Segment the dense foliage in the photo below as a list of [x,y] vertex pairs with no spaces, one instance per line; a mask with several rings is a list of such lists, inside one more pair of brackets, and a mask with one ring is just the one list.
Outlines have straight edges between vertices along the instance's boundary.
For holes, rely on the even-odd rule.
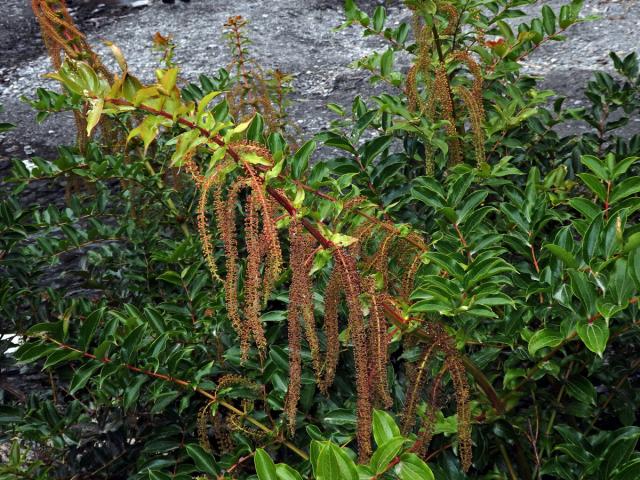
[[[33,0],[62,91],[39,90],[31,102],[41,119],[57,111],[73,110],[79,130],[78,146],[61,148],[56,159],[16,160],[10,184],[14,195],[0,202],[0,316],[24,341],[15,352],[1,356],[0,370],[43,368],[46,384],[29,393],[0,382],[2,440],[13,442],[7,463],[0,467],[0,478],[136,478],[383,479],[636,479],[640,474],[638,410],[638,293],[640,289],[639,170],[640,136],[618,136],[619,128],[639,117],[640,77],[637,55],[611,56],[615,74],[598,72],[585,88],[590,107],[566,109],[553,92],[537,89],[535,78],[522,74],[520,61],[544,42],[563,39],[562,33],[581,20],[579,0],[513,28],[521,7],[534,0],[406,1],[413,21],[388,28],[383,6],[367,14],[350,1],[345,4],[346,22],[387,40],[389,48],[357,61],[386,92],[370,98],[355,97],[351,106],[328,105],[337,116],[330,128],[298,147],[286,116],[287,75],[263,71],[250,57],[242,18],[231,17],[225,28],[235,56],[231,66],[194,83],[182,82],[170,39],[157,35],[153,42],[162,55],[156,83],[145,86],[130,73],[120,49],[111,45],[121,72],[109,73],[65,14],[62,0]],[[65,189],[66,197],[50,204],[20,200],[44,187]],[[560,136],[560,128],[578,120],[593,129],[585,134]],[[2,353],[13,345],[0,339]]]

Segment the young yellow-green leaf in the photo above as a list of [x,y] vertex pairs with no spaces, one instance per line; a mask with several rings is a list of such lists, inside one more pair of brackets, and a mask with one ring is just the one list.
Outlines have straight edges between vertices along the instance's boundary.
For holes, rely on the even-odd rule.
[[255,453],[254,462],[256,470],[257,475],[259,480],[278,480],[278,476],[277,474],[276,467],[273,461],[263,448],[258,448]]
[[256,152],[250,151],[239,151],[239,155],[242,161],[247,162],[251,164],[264,165],[271,166],[270,160],[257,154]]
[[110,49],[120,68],[124,75],[128,70],[128,66],[121,50],[118,46],[113,43],[109,41],[102,42]]
[[576,326],[576,332],[587,348],[601,357],[606,347],[609,336],[609,328],[604,318],[598,318],[589,321],[587,320],[580,321]]
[[195,444],[187,444],[185,448],[189,456],[194,462],[197,468],[202,472],[213,477],[216,477],[218,473],[218,469],[214,457],[199,445]]
[[376,409],[373,412],[373,434],[376,444],[379,446],[383,444],[392,438],[397,437],[401,435],[399,428],[391,415],[384,411]]
[[432,471],[427,464],[414,453],[405,453],[400,457],[400,461],[395,468],[395,472],[400,480],[435,480],[435,478]]
[[171,68],[165,71],[158,69],[158,74],[160,83],[166,92],[171,92],[175,87],[179,70],[178,68]]
[[280,174],[285,163],[284,158],[282,158],[268,171],[266,173],[264,178],[266,183],[268,184],[272,179],[277,178]]
[[89,102],[91,106],[87,115],[87,135],[90,136],[92,131],[98,123],[101,117],[104,105],[104,100],[100,98],[96,99],[90,99]]

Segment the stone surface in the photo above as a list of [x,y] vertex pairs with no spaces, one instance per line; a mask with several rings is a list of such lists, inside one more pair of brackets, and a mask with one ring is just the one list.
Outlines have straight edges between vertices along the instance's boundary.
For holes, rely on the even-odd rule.
[[[228,62],[227,48],[221,36],[221,26],[231,14],[249,18],[252,54],[267,68],[278,68],[294,75],[295,102],[291,109],[292,118],[302,127],[303,134],[315,133],[334,116],[325,107],[327,102],[347,103],[357,94],[371,92],[366,73],[348,68],[351,62],[381,45],[380,40],[371,37],[363,38],[358,27],[332,31],[343,19],[342,0],[283,0],[268,2],[257,0],[194,0],[189,3],[163,4],[158,0],[150,2],[150,7],[132,9],[122,5],[132,0],[74,0],[71,5],[81,28],[86,31],[92,44],[108,57],[101,40],[111,40],[122,48],[133,73],[147,80],[158,62],[157,55],[150,48],[152,35],[157,31],[174,37],[176,44],[176,60],[184,67],[184,80],[196,78],[199,73],[213,73]],[[10,45],[9,56],[3,56],[0,65],[0,102],[6,109],[0,120],[17,123],[19,128],[0,138],[0,155],[24,157],[47,154],[59,143],[73,143],[73,123],[69,116],[52,116],[42,124],[35,124],[33,111],[19,97],[32,95],[36,87],[46,86],[54,89],[56,84],[40,77],[51,68],[38,37],[37,27],[25,0],[5,0],[8,12],[0,23],[0,42]],[[585,0],[584,15],[599,15],[601,19],[570,27],[567,42],[550,42],[543,45],[524,63],[528,71],[544,77],[543,85],[571,98],[574,103],[582,100],[581,91],[593,70],[609,69],[608,53],[611,49],[623,56],[638,47],[634,31],[640,16],[640,2],[633,0],[608,1]],[[387,2],[391,24],[407,16],[400,1]],[[529,7],[528,12],[538,12],[543,3],[559,8],[563,1],[551,0]],[[359,4],[370,10],[379,2],[368,0]]]

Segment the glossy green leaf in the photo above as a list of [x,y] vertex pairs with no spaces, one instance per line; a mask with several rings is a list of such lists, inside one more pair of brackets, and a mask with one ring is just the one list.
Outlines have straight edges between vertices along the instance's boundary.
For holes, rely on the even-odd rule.
[[528,350],[530,355],[534,356],[537,351],[543,348],[551,347],[551,348],[559,346],[564,339],[564,337],[559,330],[549,328],[545,328],[534,333],[534,335],[529,339]]
[[580,321],[576,326],[577,333],[587,348],[600,356],[602,356],[607,344],[609,336],[609,329],[606,321],[602,318],[598,318],[590,321]]
[[394,469],[400,480],[435,480],[434,474],[427,464],[414,453],[405,453],[400,456],[400,461]]
[[373,410],[373,434],[376,444],[379,446],[384,444],[392,438],[400,436],[400,430],[396,423],[391,415],[384,411],[376,409]]
[[396,437],[393,437],[378,446],[378,447],[374,452],[371,458],[370,463],[371,468],[377,473],[381,473],[385,471],[390,463],[399,453],[404,443],[405,439],[400,436]]

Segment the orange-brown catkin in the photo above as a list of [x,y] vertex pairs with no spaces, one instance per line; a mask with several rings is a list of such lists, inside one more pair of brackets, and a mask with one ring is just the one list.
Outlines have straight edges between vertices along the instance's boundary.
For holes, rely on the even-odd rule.
[[452,4],[448,3],[440,3],[438,6],[438,10],[447,14],[448,20],[447,28],[443,31],[443,35],[454,35],[458,26],[459,16],[457,9]]
[[415,371],[410,375],[412,382],[407,398],[403,415],[403,433],[408,433],[415,424],[415,410],[425,379],[426,371],[430,360],[436,350],[444,353],[444,365],[434,382],[430,399],[429,412],[422,426],[422,430],[419,440],[419,449],[424,451],[428,446],[432,433],[437,398],[444,374],[447,370],[450,374],[456,397],[456,406],[458,421],[458,435],[460,459],[463,468],[466,472],[470,468],[472,460],[471,437],[471,422],[469,402],[469,389],[464,364],[455,345],[455,341],[440,324],[430,323],[423,328],[432,342],[425,349]]
[[478,167],[482,167],[486,162],[485,149],[484,145],[485,137],[483,126],[485,118],[484,113],[484,109],[482,105],[482,99],[478,97],[463,86],[458,86],[456,89],[458,93],[465,103],[469,112],[472,130],[476,164]]
[[447,133],[451,138],[449,144],[449,155],[450,164],[453,165],[460,163],[462,159],[461,149],[457,137],[457,133],[454,114],[453,113],[453,101],[451,97],[448,77],[445,66],[441,64],[435,69],[435,82],[434,86],[435,94],[441,106],[443,119],[447,120],[448,124],[446,128]]
[[260,205],[255,189],[248,195],[245,207],[245,239],[247,251],[247,259],[244,288],[244,317],[259,350],[264,351],[267,343],[262,326],[260,322],[260,266],[264,250],[261,248],[259,232],[259,219],[258,212]]
[[392,407],[393,401],[389,393],[389,388],[387,376],[388,352],[388,344],[387,335],[388,327],[383,311],[381,294],[376,291],[375,283],[372,279],[367,282],[367,290],[370,300],[369,322],[368,327],[369,349],[369,355],[370,367],[369,372],[374,389],[372,395],[378,405],[388,408]]
[[213,250],[211,236],[209,232],[209,222],[207,216],[208,193],[216,180],[215,175],[211,175],[204,179],[200,185],[200,196],[198,205],[197,224],[198,232],[201,240],[203,253],[211,274],[216,279],[220,280],[218,273]]
[[344,290],[348,311],[348,320],[355,359],[357,402],[356,408],[358,421],[356,435],[358,443],[359,457],[360,462],[366,462],[371,453],[371,410],[370,391],[368,373],[368,345],[363,315],[359,297],[362,292],[361,280],[354,258],[341,249],[336,249],[334,253],[334,259],[339,272],[341,283]]
[[[288,420],[288,428],[292,436],[295,432],[297,405],[299,401],[301,381],[301,337],[300,320],[304,319],[307,332],[307,338],[309,343],[317,373],[319,368],[317,364],[318,350],[317,338],[315,334],[315,323],[313,315],[313,294],[309,277],[310,270],[306,265],[306,260],[311,244],[305,234],[302,226],[297,218],[293,218],[289,227],[290,249],[290,263],[292,276],[289,294],[288,321],[289,365],[290,370],[288,390],[285,399],[285,405],[284,410]],[[312,335],[308,330],[313,330]]]
[[338,267],[334,266],[325,289],[324,298],[324,331],[326,339],[326,349],[323,376],[319,384],[319,388],[322,393],[326,395],[335,378],[335,373],[338,361],[340,348],[339,335],[339,308],[342,288],[341,283],[341,278]]
[[226,201],[223,197],[221,187],[216,188],[214,196],[214,206],[216,213],[218,229],[224,245],[226,273],[224,282],[225,288],[225,298],[227,311],[233,327],[239,336],[242,355],[245,360],[249,349],[249,330],[241,320],[238,299],[238,279],[239,275],[238,264],[238,248],[236,234],[236,205],[240,190],[245,186],[245,179],[240,178],[233,182],[229,189]]
[[422,390],[425,384],[428,372],[428,367],[436,348],[436,343],[424,347],[420,358],[416,366],[407,368],[407,376],[410,382],[407,390],[402,418],[402,432],[405,436],[409,434],[415,425],[416,421],[416,410],[422,394]]

